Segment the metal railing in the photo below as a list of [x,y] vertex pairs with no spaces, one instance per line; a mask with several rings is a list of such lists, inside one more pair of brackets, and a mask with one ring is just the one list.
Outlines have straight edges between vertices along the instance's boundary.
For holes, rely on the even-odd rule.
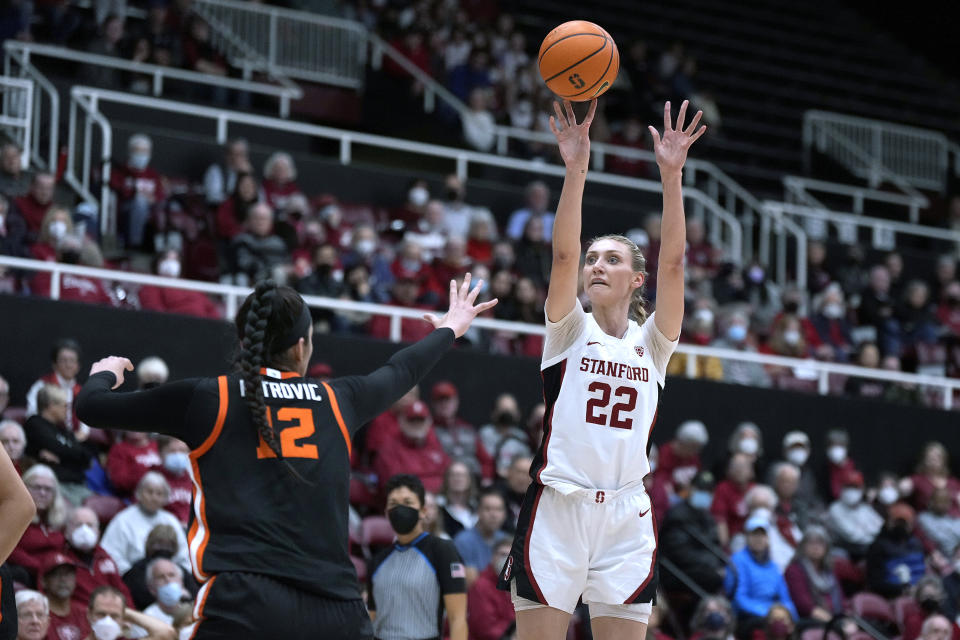
[[916,224],[919,219],[919,212],[930,205],[929,199],[922,195],[917,196],[894,193],[863,187],[847,185],[798,176],[785,176],[783,180],[785,199],[788,202],[816,207],[824,206],[811,192],[819,192],[848,197],[851,201],[851,209],[854,214],[863,215],[866,202],[875,202],[906,207],[910,222]]
[[[27,67],[31,66],[31,58],[41,57],[68,60],[93,66],[130,72],[152,77],[152,94],[159,97],[163,92],[165,79],[174,80],[206,86],[214,86],[254,94],[270,96],[278,99],[280,116],[285,118],[289,116],[291,100],[297,100],[303,97],[303,91],[295,84],[284,78],[279,85],[219,76],[165,66],[130,61],[117,57],[89,53],[61,47],[8,40],[4,44],[5,57],[14,60],[19,68],[21,74],[25,74]],[[14,66],[6,59],[5,67]]]
[[[36,84],[40,91],[34,94],[32,109],[32,133],[21,145],[24,159],[48,171],[54,171],[57,165],[59,150],[59,126],[51,126],[52,123],[59,123],[60,111],[60,95],[55,86],[35,67],[16,53],[4,54],[4,75],[11,77],[18,77]],[[41,133],[46,134],[48,143],[47,154],[41,151]],[[48,106],[46,116],[44,116],[43,101],[45,95]]]
[[[163,99],[153,98],[87,87],[77,86],[72,89],[71,95],[93,109],[101,116],[96,123],[102,128],[111,126],[98,111],[99,102],[108,102],[133,105],[146,110],[153,109],[206,119],[214,121],[217,142],[226,143],[230,124],[248,125],[268,130],[291,132],[307,136],[339,141],[339,161],[346,165],[351,163],[353,147],[361,145],[451,160],[459,177],[467,179],[470,164],[499,167],[541,175],[564,176],[564,167],[394,138],[260,116],[240,112],[204,107]],[[741,264],[742,248],[742,230],[738,220],[699,189],[687,188],[684,192],[685,200],[695,208],[702,208],[712,233],[719,239],[717,245],[734,264]],[[659,193],[662,187],[658,182],[591,171],[587,181],[628,189]],[[94,168],[90,162],[90,153],[85,150],[84,163],[79,169],[82,175],[89,175]],[[71,136],[79,125],[71,116]],[[109,161],[110,149],[105,149],[101,161]],[[74,177],[76,168],[71,164],[69,171]],[[104,234],[112,234],[112,229],[104,227]],[[76,176],[77,182],[81,182],[83,177]],[[88,129],[91,125],[89,121],[84,124]],[[76,110],[71,106],[71,115]],[[106,224],[106,215],[101,216]]]
[[[680,344],[675,351],[687,357],[685,372],[686,377],[695,377],[698,358],[715,358],[723,361],[750,362],[772,367],[803,368],[816,371],[818,378],[818,391],[822,396],[830,392],[830,375],[849,376],[933,388],[942,392],[942,408],[952,409],[953,393],[960,388],[960,379],[889,371],[803,359],[769,355],[730,349]],[[0,256],[0,266],[21,270],[50,273],[51,277],[50,298],[59,300],[63,274],[70,274],[110,281],[202,292],[223,299],[226,319],[234,318],[241,301],[253,290],[247,287],[178,279],[137,273],[71,265],[54,262]],[[309,307],[342,312],[353,312],[390,317],[390,339],[396,343],[401,338],[401,322],[403,318],[422,319],[424,311],[394,306],[357,302],[317,296],[303,296]],[[509,332],[524,335],[545,335],[545,326],[478,317],[472,325],[480,329]]]
[[876,120],[811,109],[804,114],[803,139],[808,167],[812,149],[828,154],[858,177],[866,180],[873,188],[888,180],[909,195],[919,195],[914,188],[928,189],[942,193],[946,190],[949,142],[943,133]]
[[245,70],[247,74],[255,71],[266,72],[275,77],[286,77],[356,89],[362,87],[366,62],[367,34],[363,25],[352,21],[301,11],[296,11],[253,2],[239,2],[235,0],[193,0],[192,9],[210,24],[213,44],[229,56],[233,65]]
[[32,132],[34,119],[34,84],[32,80],[2,76],[0,80],[0,92],[2,92],[2,112],[0,112],[0,128],[24,151],[21,156],[21,169],[27,169],[30,165]]

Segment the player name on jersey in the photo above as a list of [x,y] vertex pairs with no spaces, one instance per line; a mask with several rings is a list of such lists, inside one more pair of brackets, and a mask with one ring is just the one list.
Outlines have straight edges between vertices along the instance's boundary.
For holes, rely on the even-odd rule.
[[322,397],[318,390],[319,385],[315,383],[308,383],[304,382],[296,383],[262,381],[262,387],[265,398],[307,400],[322,401]]
[[636,381],[645,382],[649,381],[649,373],[647,367],[637,367],[628,365],[624,363],[612,361],[600,360],[587,357],[581,357],[580,371],[598,375],[602,375]]

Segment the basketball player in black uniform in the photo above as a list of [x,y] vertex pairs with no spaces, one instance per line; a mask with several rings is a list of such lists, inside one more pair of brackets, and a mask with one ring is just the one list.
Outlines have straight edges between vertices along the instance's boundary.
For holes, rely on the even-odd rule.
[[110,357],[96,363],[77,400],[77,415],[90,426],[162,433],[180,438],[189,444],[194,496],[188,540],[195,576],[203,583],[194,612],[198,621],[193,638],[296,639],[300,638],[355,639],[371,638],[371,627],[359,591],[357,576],[349,558],[347,530],[351,440],[358,428],[383,411],[418,382],[466,330],[476,315],[495,305],[495,300],[474,306],[480,285],[471,290],[469,273],[459,288],[451,281],[450,309],[444,317],[425,316],[437,329],[421,341],[396,353],[385,366],[366,376],[345,377],[325,382],[304,378],[312,352],[311,321],[308,307],[293,289],[262,282],[245,301],[236,318],[241,347],[238,374],[178,381],[134,393],[110,393],[134,367],[126,358]]
[[0,447],[0,640],[14,640],[18,634],[17,614],[12,577],[4,564],[8,556],[16,546],[35,515],[36,510],[33,500],[5,450]]

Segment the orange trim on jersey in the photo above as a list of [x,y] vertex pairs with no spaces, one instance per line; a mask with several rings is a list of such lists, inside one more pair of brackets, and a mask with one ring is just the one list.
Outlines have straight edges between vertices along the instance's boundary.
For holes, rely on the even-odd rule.
[[[286,379],[303,377],[298,373],[294,372],[284,371],[280,371],[281,375],[280,379],[286,380]],[[267,368],[265,367],[260,370],[261,376],[267,376]]]
[[203,610],[217,576],[213,576],[210,580],[201,590],[203,593],[201,600],[197,604],[196,608],[194,612],[194,616],[197,620],[194,626],[194,629],[190,636],[190,640],[194,640],[201,624],[205,618],[203,615]]
[[[229,404],[228,382],[226,376],[219,376],[218,381],[218,395],[219,403],[217,417],[213,430],[206,440],[195,450],[190,453],[194,484],[194,503],[195,517],[188,534],[188,545],[195,575],[200,582],[207,579],[202,567],[203,556],[210,536],[210,531],[205,512],[205,498],[203,493],[201,476],[198,462],[199,458],[210,450],[222,432]],[[194,542],[199,534],[200,540],[197,548],[194,552]]]
[[352,457],[352,445],[348,429],[346,427],[341,413],[339,409],[339,405],[333,390],[326,382],[321,382],[322,386],[326,389],[330,402],[331,407],[346,444],[348,455],[348,457]]

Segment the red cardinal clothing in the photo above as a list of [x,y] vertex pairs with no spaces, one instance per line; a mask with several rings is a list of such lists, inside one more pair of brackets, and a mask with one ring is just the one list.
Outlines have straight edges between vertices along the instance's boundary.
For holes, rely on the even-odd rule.
[[141,478],[149,471],[159,470],[162,462],[155,442],[151,440],[145,445],[139,446],[124,440],[120,440],[111,447],[107,459],[106,470],[111,483],[121,497],[131,496]]
[[41,228],[43,217],[52,205],[52,203],[42,204],[37,201],[32,194],[29,193],[14,199],[16,206],[26,223],[28,231],[32,233],[38,233]]
[[724,480],[717,484],[710,512],[718,523],[726,523],[731,538],[738,533],[742,532],[748,513],[744,497],[748,490],[754,486],[752,482],[742,487],[729,480]]
[[176,516],[185,527],[188,524],[192,498],[193,484],[189,474],[185,472],[184,474],[176,475],[163,468],[161,472],[167,481],[171,489],[170,498],[164,509]]
[[499,576],[488,566],[484,571],[480,573],[476,581],[469,589],[467,595],[468,627],[470,640],[500,640],[515,621],[515,615],[509,592],[496,589]]
[[123,580],[116,564],[106,551],[99,546],[95,547],[92,553],[81,553],[67,544],[60,550],[77,563],[76,586],[71,601],[84,607],[88,604],[91,593],[98,587],[105,585],[111,586],[119,590],[123,593],[127,603],[132,602],[131,594]]
[[58,530],[54,530],[43,524],[37,523],[31,523],[26,530],[17,546],[10,555],[8,561],[12,564],[21,566],[28,570],[35,581],[37,577],[37,573],[40,568],[42,559],[49,553],[53,551],[62,551],[65,545],[65,539],[63,533]]
[[839,465],[829,462],[829,475],[831,495],[834,500],[839,499],[845,482],[849,474],[857,471],[855,464],[851,459],[847,458]]
[[222,316],[215,304],[203,292],[144,285],[139,289],[139,298],[142,309],[218,319]]
[[59,616],[51,610],[49,615],[50,619],[50,625],[46,640],[83,640],[91,632],[87,618],[87,607],[74,600],[71,604],[71,610],[67,616]]
[[381,489],[394,474],[407,473],[418,476],[422,481],[426,490],[436,494],[441,490],[445,471],[450,461],[436,437],[427,437],[421,442],[417,442],[400,433],[385,442],[385,455],[378,455],[374,463],[374,470],[378,477]]
[[282,184],[277,183],[269,179],[263,180],[262,187],[265,200],[275,211],[282,210],[291,196],[301,192],[300,188],[293,182]]
[[153,167],[147,167],[142,170],[137,170],[125,165],[113,167],[110,179],[110,188],[117,193],[118,198],[121,202],[133,199],[137,194],[141,194],[149,198],[152,197],[152,201],[156,203],[163,201],[166,195],[164,190],[162,177]]
[[[401,334],[400,339],[402,342],[409,343],[417,342],[431,333],[434,329],[430,323],[422,319],[416,318],[401,318]],[[370,322],[370,335],[375,338],[386,339],[390,339],[390,327],[391,317],[380,315],[372,318]]]
[[698,454],[682,457],[675,452],[675,441],[669,441],[662,446],[659,451],[659,457],[655,475],[659,484],[670,485],[688,485],[696,474],[701,468],[701,462]]

